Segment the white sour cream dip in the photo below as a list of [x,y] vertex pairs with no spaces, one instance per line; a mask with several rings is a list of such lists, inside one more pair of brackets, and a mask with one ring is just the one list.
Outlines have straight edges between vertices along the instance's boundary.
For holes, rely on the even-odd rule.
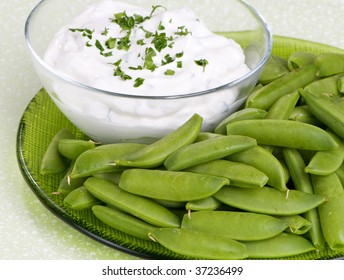
[[[245,55],[239,44],[232,40],[212,33],[190,9],[167,10],[160,6],[152,6],[152,9],[145,9],[120,2],[107,0],[89,7],[66,26],[60,29],[46,51],[44,61],[58,73],[69,76],[73,80],[94,88],[127,95],[144,96],[161,96],[182,95],[212,89],[226,84],[245,75],[251,70],[245,63]],[[175,99],[162,102],[156,100],[124,97],[121,101],[115,97],[108,95],[98,95],[87,92],[77,92],[72,88],[66,88],[64,84],[54,83],[48,91],[53,92],[52,98],[62,111],[82,130],[91,137],[104,142],[120,141],[144,137],[160,137],[182,124],[196,111],[205,119],[203,130],[213,129],[215,124],[228,113],[227,109],[237,98],[238,94],[237,90],[224,88],[228,93],[212,93],[212,100],[206,99],[206,95],[180,100]],[[141,135],[146,131],[151,131],[151,135]]]

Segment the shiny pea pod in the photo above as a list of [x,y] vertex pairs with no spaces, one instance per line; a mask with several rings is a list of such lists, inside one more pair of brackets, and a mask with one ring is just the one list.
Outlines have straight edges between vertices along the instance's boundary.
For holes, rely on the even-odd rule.
[[304,218],[300,215],[294,215],[290,216],[279,216],[279,219],[286,222],[288,226],[289,227],[285,230],[288,232],[299,235],[302,235],[308,232],[312,227],[312,223],[308,220]]
[[192,200],[202,199],[212,195],[225,185],[229,185],[229,181],[227,178],[209,175],[192,173],[190,172],[180,172],[161,170],[139,169],[129,169],[124,171],[120,180],[119,187],[126,191],[137,195],[144,196],[156,199],[185,202]]
[[287,222],[277,218],[268,215],[246,212],[224,211],[202,211],[198,212],[193,212],[189,215],[184,215],[180,228],[196,231],[204,232],[213,235],[225,236],[240,241],[247,241],[260,240],[270,238],[279,234],[286,230],[288,226]]
[[270,55],[263,69],[259,78],[258,82],[264,85],[265,85],[277,79],[281,78],[281,77],[289,72],[287,65],[287,61],[277,56],[272,54],[273,55]]
[[257,140],[258,144],[276,146],[300,149],[311,150],[317,151],[318,150],[335,150],[340,148],[340,147],[327,132],[320,128],[304,123],[287,120],[280,120],[265,119],[261,120],[246,120],[240,121],[227,125],[227,135],[242,135],[254,138]]
[[343,187],[339,179],[335,173],[330,175],[326,176],[311,175],[314,191],[318,195],[326,196],[327,201],[318,207],[321,226],[326,241],[330,248],[335,251],[344,249],[344,192]]
[[195,165],[213,160],[222,158],[234,153],[256,146],[257,144],[256,140],[252,138],[239,135],[231,135],[227,136],[223,136],[214,138],[199,142],[194,143],[183,147],[177,150],[167,157],[163,165],[169,170],[181,170]]
[[305,193],[297,190],[288,190],[286,193],[269,187],[257,188],[245,188],[229,187],[225,186],[214,195],[214,197],[223,203],[240,209],[257,213],[273,215],[294,215],[304,213],[322,204],[326,200],[325,196]]
[[209,132],[200,132],[196,139],[195,138],[195,142],[200,142],[202,141],[211,139],[216,138],[222,136],[222,134],[220,134]]
[[246,241],[242,243],[247,247],[248,258],[284,258],[294,256],[313,251],[315,250],[315,247],[306,239],[298,235],[293,234],[289,233],[282,233],[276,236],[269,239],[256,241]]
[[344,92],[344,75],[342,75],[338,78],[337,83],[337,87],[339,92],[343,94]]
[[70,163],[70,160],[62,156],[59,152],[58,148],[58,144],[61,139],[70,138],[74,138],[74,136],[69,130],[64,128],[57,132],[54,136],[47,148],[43,156],[40,167],[40,172],[42,175],[53,174],[61,173],[67,169]]
[[324,93],[332,95],[339,96],[339,92],[338,85],[339,78],[343,76],[341,73],[340,75],[336,75],[321,79],[315,81],[304,87],[304,90],[312,93],[313,94],[324,94]]
[[288,119],[293,121],[297,121],[310,124],[310,125],[314,125],[323,128],[324,126],[310,111],[307,105],[301,105],[303,106],[298,106],[294,108]]
[[344,187],[344,163],[342,163],[342,164],[335,172],[335,173],[338,177]]
[[323,53],[319,55],[318,55],[316,59],[316,63],[317,63],[319,68],[317,72],[317,76],[320,77],[326,77],[341,73],[344,73],[344,56],[343,54],[333,53]]
[[[295,189],[307,193],[312,194],[314,193],[310,175],[305,172],[305,168],[306,166],[303,158],[298,150],[283,148],[283,154],[286,164],[288,167]],[[318,209],[316,208],[308,211],[304,213],[305,218],[311,222],[312,226],[309,231],[309,235],[312,242],[315,247],[319,250],[323,250],[325,247],[325,242],[320,223]]]
[[300,90],[301,95],[307,103],[308,107],[314,116],[318,118],[320,121],[326,125],[338,135],[344,139],[344,110],[339,104],[339,99],[335,97],[324,94],[320,95],[315,95],[308,91],[304,90]]
[[222,203],[213,197],[211,196],[201,199],[197,200],[195,200],[187,202],[185,206],[186,210],[191,211],[198,211],[215,210],[219,208],[222,204]]
[[253,108],[245,108],[240,110],[233,113],[219,123],[216,127],[214,131],[215,133],[220,134],[226,134],[226,126],[230,123],[240,120],[251,119],[262,119],[266,117],[267,113],[267,111],[261,109]]
[[151,239],[159,243],[159,244],[176,253],[193,258],[225,260],[238,259],[244,259],[247,257],[246,248],[242,243],[226,237],[220,236],[215,236],[200,232],[183,229],[177,229],[161,228],[150,231],[149,235]]
[[98,205],[92,207],[92,210],[95,216],[104,223],[113,228],[120,231],[136,237],[151,241],[152,240],[148,237],[148,233],[154,229],[155,227],[133,216],[126,213],[110,207]]
[[296,91],[294,92],[283,96],[276,101],[270,108],[266,116],[267,119],[278,119],[287,120],[293,111],[300,97],[299,93]]
[[91,194],[106,204],[113,206],[146,222],[158,227],[180,227],[180,219],[168,209],[153,201],[147,198],[135,195],[127,192],[118,187],[117,185],[107,180],[90,177],[85,181],[84,185]]
[[317,55],[309,52],[297,51],[295,52],[294,52],[289,56],[287,61],[288,69],[291,71],[295,69],[299,69],[308,65],[310,65],[314,63],[316,59]]
[[272,82],[253,93],[249,96],[246,102],[246,108],[259,108],[264,110],[268,110],[271,106],[274,103],[281,97],[285,95],[293,92],[307,85],[316,79],[316,74],[318,70],[317,65],[309,65],[297,70],[295,70]]
[[58,194],[67,195],[72,191],[82,186],[84,182],[87,178],[86,177],[78,178],[70,178],[70,173],[71,173],[74,166],[74,161],[72,161],[69,167],[64,176],[59,183],[59,185],[57,191]]
[[284,191],[288,190],[287,189],[286,185],[288,178],[281,163],[274,155],[267,151],[263,148],[257,145],[256,147],[245,150],[231,155],[225,158],[227,160],[242,163],[253,167],[259,170],[265,174],[268,178],[267,184],[275,188]]
[[95,147],[96,143],[90,140],[72,139],[60,139],[58,143],[58,149],[59,151],[63,156],[72,160],[75,160],[84,152]]
[[267,183],[269,179],[267,175],[258,169],[250,165],[242,163],[219,159],[219,160],[210,161],[205,163],[193,166],[184,170],[185,171],[224,177],[229,179],[230,185],[239,187],[250,188],[263,187]]
[[83,186],[80,187],[72,191],[64,198],[63,203],[65,206],[71,209],[80,211],[92,208],[92,206],[97,205],[102,203],[101,201],[96,198]]
[[78,178],[91,176],[95,174],[113,172],[123,171],[125,168],[113,165],[112,162],[116,159],[123,156],[140,150],[146,146],[145,144],[135,143],[115,143],[113,144],[108,144],[96,147],[92,149],[88,150],[83,153],[77,158],[75,162],[74,167],[71,173],[71,178]]
[[191,118],[178,128],[174,131],[155,142],[140,150],[131,154],[127,155],[113,161],[114,165],[119,166],[125,166],[145,168],[152,168],[157,167],[163,164],[163,163],[169,155],[178,149],[186,145],[193,143],[197,137],[201,129],[203,120],[202,117],[195,113]]
[[305,168],[305,171],[308,173],[318,175],[329,175],[333,173],[340,167],[343,162],[344,158],[344,141],[339,137],[331,131],[327,131],[329,134],[341,147],[340,149],[332,151],[319,151],[315,153],[308,164]]
[[93,177],[97,178],[104,179],[108,180],[116,184],[119,184],[120,178],[122,174],[122,172],[120,171],[116,172],[110,172],[94,174]]

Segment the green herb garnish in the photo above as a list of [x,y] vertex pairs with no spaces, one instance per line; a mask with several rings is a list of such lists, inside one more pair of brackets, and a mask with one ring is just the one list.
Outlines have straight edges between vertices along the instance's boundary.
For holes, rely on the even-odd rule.
[[205,71],[205,67],[210,63],[205,59],[201,59],[199,60],[195,60],[196,65],[203,67],[203,72]]

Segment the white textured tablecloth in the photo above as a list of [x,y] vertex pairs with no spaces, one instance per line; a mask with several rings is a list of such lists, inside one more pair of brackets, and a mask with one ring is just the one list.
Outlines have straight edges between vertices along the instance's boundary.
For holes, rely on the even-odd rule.
[[[42,86],[35,74],[25,46],[24,37],[24,26],[25,20],[31,10],[39,1],[35,0],[12,0],[10,1],[1,1],[0,6],[0,87],[0,139],[1,143],[0,164],[0,259],[4,260],[41,259],[134,259],[134,257],[107,247],[80,233],[56,217],[40,203],[25,182],[19,170],[16,157],[16,135],[19,121],[26,107],[31,99]],[[281,35],[319,42],[339,47],[344,49],[344,0],[246,0],[251,4],[265,17],[275,35]]]

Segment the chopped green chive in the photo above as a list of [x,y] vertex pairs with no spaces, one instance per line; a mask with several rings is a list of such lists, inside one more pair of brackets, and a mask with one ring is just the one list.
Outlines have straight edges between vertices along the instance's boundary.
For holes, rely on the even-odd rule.
[[196,65],[203,67],[203,72],[205,71],[205,67],[210,63],[205,59],[201,59],[199,60],[195,60]]
[[176,71],[170,69],[166,70],[164,74],[168,76],[172,76],[176,73],[174,72]]
[[142,78],[136,78],[135,80],[134,87],[138,87],[142,85],[144,83],[144,79]]

